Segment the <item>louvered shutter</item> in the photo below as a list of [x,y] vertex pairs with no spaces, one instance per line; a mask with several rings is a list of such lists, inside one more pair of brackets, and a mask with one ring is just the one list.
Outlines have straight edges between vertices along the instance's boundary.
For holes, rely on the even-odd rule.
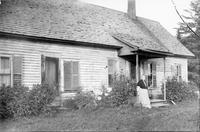
[[152,74],[153,84],[153,88],[156,88],[157,87],[157,83],[156,72],[156,63],[152,63]]
[[72,78],[73,78],[72,81],[73,90],[78,90],[79,86],[79,63],[77,62],[72,62],[73,67],[73,71]]
[[43,55],[41,55],[41,78],[43,84],[45,81],[45,56]]
[[13,85],[16,86],[17,85],[21,85],[22,83],[22,57],[20,56],[14,56],[13,59]]
[[72,67],[71,69],[72,65],[72,63],[68,61],[65,61],[64,64],[64,89],[65,91],[69,90],[73,90],[72,87],[72,69],[71,71]]

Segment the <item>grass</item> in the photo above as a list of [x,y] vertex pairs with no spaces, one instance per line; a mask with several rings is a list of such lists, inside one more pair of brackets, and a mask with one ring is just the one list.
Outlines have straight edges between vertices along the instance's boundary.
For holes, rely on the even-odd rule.
[[199,106],[198,108],[199,102],[197,101],[186,101],[176,105],[168,107],[162,108],[143,109],[137,108],[133,108],[125,106],[120,107],[116,108],[100,108],[95,111],[90,112],[82,110],[76,111],[65,111],[48,115],[44,115],[37,117],[33,117],[29,119],[25,118],[14,120],[9,120],[5,121],[0,124],[0,131],[10,132],[15,131],[60,131],[64,130],[75,131],[75,130],[80,131],[100,131],[98,130],[105,131],[107,130],[112,131],[146,131],[144,130],[153,131],[174,131],[172,130],[183,131],[185,130],[190,131],[195,131],[199,130],[198,126],[199,120]]

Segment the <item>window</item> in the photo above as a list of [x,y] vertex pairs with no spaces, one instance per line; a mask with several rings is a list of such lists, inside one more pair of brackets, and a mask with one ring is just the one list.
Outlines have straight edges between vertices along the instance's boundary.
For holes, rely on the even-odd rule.
[[157,84],[156,79],[156,63],[149,63],[148,66],[148,74],[147,81],[148,79],[147,83],[148,81],[148,86],[151,87],[156,88]]
[[11,71],[10,58],[9,57],[5,57],[1,56],[0,59],[0,86],[6,86],[11,85]]
[[176,67],[175,76],[177,79],[177,81],[181,81],[182,80],[181,71],[181,65],[180,64],[176,64]]
[[116,70],[116,60],[110,59],[108,61],[108,83],[109,87],[112,87],[113,85],[114,77]]
[[[21,85],[22,79],[22,57],[20,56],[12,56],[12,59],[11,59],[11,56],[0,56],[0,87],[2,86],[17,85]],[[12,60],[12,64],[11,66],[11,61]],[[13,69],[13,71],[10,70]]]
[[79,62],[77,61],[64,61],[64,90],[67,91],[74,91],[79,89]]
[[176,65],[171,65],[171,73],[173,77],[176,77],[174,78],[178,80],[176,81],[182,81],[182,77],[181,68],[181,64],[174,64]]

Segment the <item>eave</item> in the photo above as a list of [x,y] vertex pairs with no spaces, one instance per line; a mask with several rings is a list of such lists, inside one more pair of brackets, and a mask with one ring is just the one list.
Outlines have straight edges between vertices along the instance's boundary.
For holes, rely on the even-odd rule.
[[12,38],[15,39],[19,39],[31,41],[36,42],[45,42],[51,44],[56,44],[69,45],[80,46],[95,47],[99,48],[114,49],[120,49],[123,47],[119,46],[111,45],[96,43],[87,42],[71,40],[61,39],[52,38],[44,37],[35,36],[20,34],[4,32],[0,31],[0,37],[12,39]]

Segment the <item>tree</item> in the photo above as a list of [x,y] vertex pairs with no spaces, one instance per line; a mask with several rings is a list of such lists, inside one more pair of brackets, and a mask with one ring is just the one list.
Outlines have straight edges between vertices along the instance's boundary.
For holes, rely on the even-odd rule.
[[[190,5],[191,9],[184,11],[188,14],[187,15],[182,17],[188,22],[186,23],[181,22],[179,23],[179,27],[177,30],[177,38],[191,51],[195,54],[196,58],[194,59],[189,59],[189,68],[188,66],[189,74],[189,80],[191,80],[199,84],[200,86],[200,81],[199,83],[200,77],[199,73],[200,71],[200,36],[200,0],[193,0]],[[196,34],[192,33],[189,29],[188,26],[191,27]]]

